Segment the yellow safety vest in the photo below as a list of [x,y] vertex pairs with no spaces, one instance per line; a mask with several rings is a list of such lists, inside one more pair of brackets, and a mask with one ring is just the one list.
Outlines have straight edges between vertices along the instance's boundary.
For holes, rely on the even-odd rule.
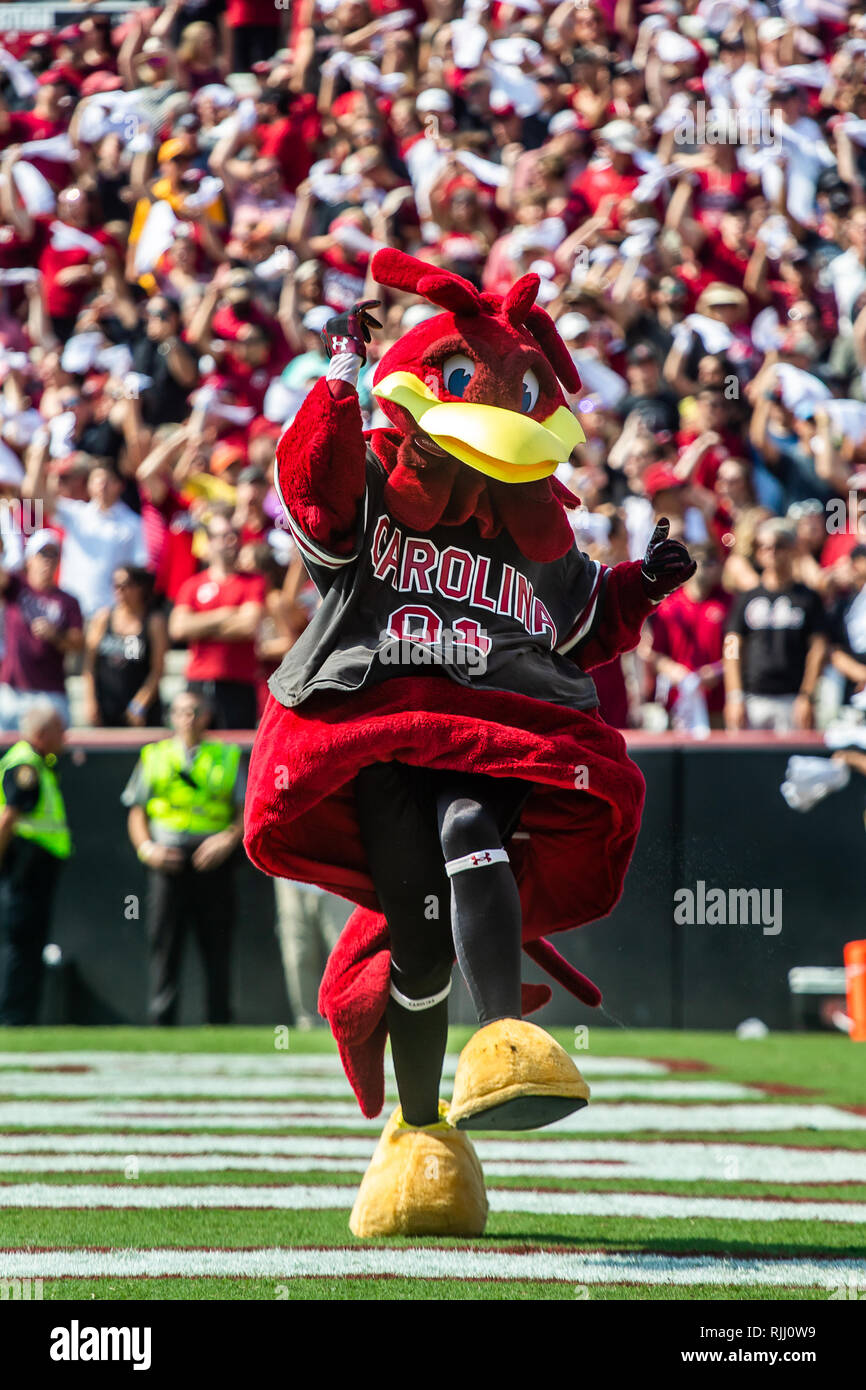
[[[0,761],[0,809],[7,804],[3,788],[3,779],[7,770],[18,767],[31,766],[38,777],[40,790],[37,805],[30,814],[19,814],[14,826],[14,834],[34,842],[57,858],[67,859],[72,851],[71,838],[67,823],[64,803],[53,767],[25,740],[21,740],[10,748]],[[55,761],[52,754],[51,765]]]
[[233,795],[240,761],[240,748],[236,745],[214,742],[201,744],[191,765],[187,766],[185,751],[179,740],[172,738],[145,746],[141,751],[141,759],[149,793],[145,811],[149,820],[167,830],[204,835],[216,833],[229,827],[236,818]]

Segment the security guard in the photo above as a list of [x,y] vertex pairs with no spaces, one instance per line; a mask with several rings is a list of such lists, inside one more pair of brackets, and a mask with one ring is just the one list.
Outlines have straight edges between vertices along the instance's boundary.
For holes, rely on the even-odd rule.
[[0,900],[6,935],[5,965],[0,976],[0,1025],[28,1025],[36,1022],[43,974],[42,954],[47,940],[55,891],[63,861],[71,855],[71,843],[63,799],[53,767],[64,743],[64,724],[51,702],[36,700],[22,716],[19,725],[20,738],[0,760]]
[[176,1023],[179,976],[186,930],[192,925],[204,967],[207,1023],[230,1023],[230,954],[235,915],[234,866],[242,836],[245,777],[241,768],[241,749],[236,745],[203,739],[211,713],[203,697],[186,691],[175,697],[170,711],[174,737],[144,747],[121,800],[129,808],[128,833],[139,858],[149,869],[147,928],[150,963],[150,1022],[164,1027]]

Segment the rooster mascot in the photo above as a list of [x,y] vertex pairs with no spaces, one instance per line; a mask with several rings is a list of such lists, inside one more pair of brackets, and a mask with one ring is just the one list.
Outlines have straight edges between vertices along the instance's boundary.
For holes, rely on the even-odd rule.
[[[636,646],[645,616],[695,570],[686,550],[659,523],[644,560],[606,568],[577,550],[567,513],[578,501],[553,475],[584,436],[563,395],[581,384],[549,314],[535,304],[538,276],[525,274],[504,297],[479,292],[463,278],[388,248],[372,261],[377,283],[420,295],[442,310],[404,335],[379,361],[372,389],[391,425],[365,434],[355,385],[375,321],[367,301],[325,325],[328,374],[315,385],[277,446],[276,482],[292,535],[323,599],[319,609],[274,676],[251,758],[244,841],[252,862],[269,874],[318,885],[358,904],[327,965],[319,999],[364,1115],[378,1115],[384,1103],[384,1049],[389,1034],[400,1104],[386,1124],[355,1201],[349,1226],[355,1235],[481,1235],[488,1211],[481,1168],[466,1131],[542,1127],[585,1105],[590,1091],[570,1057],[547,1032],[522,1017],[551,998],[548,986],[521,984],[521,949],[586,1004],[599,1004],[600,993],[543,938],[606,915],[618,900],[638,830],[645,785],[619,734],[601,719],[589,670]],[[450,1107],[439,1099],[455,954],[481,1025],[460,1054]]]

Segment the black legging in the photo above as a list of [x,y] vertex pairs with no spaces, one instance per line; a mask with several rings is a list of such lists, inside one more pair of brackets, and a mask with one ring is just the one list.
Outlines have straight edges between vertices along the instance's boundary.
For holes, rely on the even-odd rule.
[[[371,765],[358,775],[355,785],[361,833],[377,895],[388,924],[392,958],[392,983],[409,1000],[422,1000],[443,990],[450,980],[455,951],[481,1024],[520,1014],[521,913],[517,888],[509,862],[499,861],[458,871],[449,879],[444,864],[464,856],[502,848],[516,824],[531,785],[519,780],[425,769],[395,762]],[[398,1087],[404,1118],[413,1125],[430,1124],[438,1119],[438,1091],[447,1035],[447,1000],[416,1012],[390,999],[387,1014]]]

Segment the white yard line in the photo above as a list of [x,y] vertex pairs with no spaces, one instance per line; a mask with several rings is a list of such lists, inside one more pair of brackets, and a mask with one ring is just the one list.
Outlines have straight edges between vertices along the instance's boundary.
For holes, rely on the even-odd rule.
[[[354,1102],[260,1102],[150,1101],[129,1099],[100,1101],[15,1101],[0,1103],[0,1130],[12,1125],[33,1128],[81,1126],[123,1127],[132,1130],[214,1129],[259,1130],[323,1127],[350,1130],[380,1130],[385,1118],[364,1119]],[[614,1103],[601,1101],[545,1129],[545,1134],[613,1134],[639,1131],[674,1132],[770,1132],[776,1130],[807,1129],[815,1131],[866,1131],[866,1116],[823,1104],[668,1104]]]
[[[488,1176],[519,1176],[669,1180],[681,1183],[694,1181],[792,1183],[866,1183],[866,1151],[841,1149],[825,1150],[767,1145],[640,1142],[631,1141],[495,1140],[478,1137],[473,1142]],[[122,1171],[126,1158],[136,1157],[142,1172],[249,1170],[270,1172],[325,1171],[363,1172],[373,1151],[373,1138],[294,1136],[267,1137],[187,1134],[163,1135],[77,1134],[0,1135],[0,1172]]]
[[[101,1072],[97,1070],[81,1074],[0,1071],[0,1095],[7,1097],[39,1096],[72,1099],[110,1095],[114,1097],[204,1097],[263,1099],[296,1096],[351,1098],[352,1092],[348,1081],[341,1077],[293,1074],[293,1063],[288,1061],[282,1075],[268,1078],[218,1075],[152,1074],[129,1073],[123,1070]],[[593,1098],[643,1097],[660,1100],[761,1100],[761,1089],[724,1081],[677,1079],[623,1080],[597,1080],[592,1083]],[[396,1104],[396,1089],[390,1085],[389,1094]]]
[[[271,1077],[278,1076],[288,1069],[300,1074],[343,1075],[340,1059],[335,1053],[301,1053],[275,1047],[273,1051],[266,1054],[88,1051],[42,1052],[0,1052],[0,1068],[31,1070],[52,1067],[87,1066],[99,1071],[143,1072],[147,1074],[170,1073],[260,1076]],[[661,1077],[671,1074],[666,1064],[639,1058],[608,1056],[594,1056],[581,1050],[573,1054],[580,1069],[587,1076],[628,1076]],[[450,1053],[445,1056],[444,1075],[453,1076],[459,1054]],[[386,1058],[386,1072],[393,1076],[390,1058]]]
[[[520,1189],[492,1189],[487,1192],[491,1211],[581,1217],[693,1220],[828,1222],[866,1225],[866,1203],[715,1197],[688,1197],[675,1195],[613,1192],[555,1192]],[[167,1209],[233,1208],[275,1210],[338,1210],[351,1208],[356,1190],[354,1186],[320,1186],[290,1185],[263,1187],[225,1184],[148,1186],[131,1181],[118,1184],[61,1184],[27,1183],[0,1184],[0,1209],[32,1208],[71,1209],[111,1208],[152,1210]]]
[[612,1284],[745,1287],[750,1286],[833,1289],[866,1280],[866,1261],[840,1260],[742,1260],[670,1255],[487,1251],[427,1247],[422,1248],[197,1250],[155,1249],[106,1252],[84,1249],[45,1251],[0,1251],[1,1278],[190,1277],[255,1277],[279,1280],[309,1276],[334,1278],[392,1276],[423,1279],[546,1280],[581,1286]]

